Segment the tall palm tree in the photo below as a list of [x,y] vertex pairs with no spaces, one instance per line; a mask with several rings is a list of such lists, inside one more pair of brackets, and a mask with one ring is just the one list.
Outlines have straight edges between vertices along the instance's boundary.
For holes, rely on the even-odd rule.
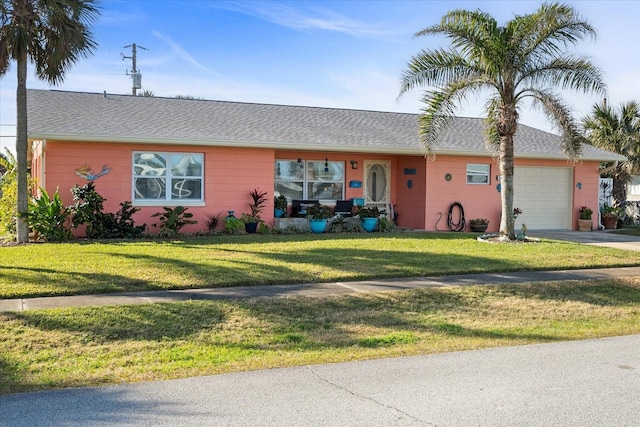
[[617,163],[612,169],[610,174],[613,178],[613,186],[612,195],[618,205],[626,201],[628,183],[634,174],[640,173],[640,105],[634,101],[621,104],[619,112],[607,105],[606,100],[599,104],[595,103],[591,114],[582,119],[582,124],[587,139],[591,145],[623,155],[627,157],[626,161]]
[[34,64],[37,77],[54,85],[62,82],[65,72],[82,56],[87,56],[96,46],[88,26],[98,17],[97,0],[0,0],[0,77],[7,72],[11,63],[15,61],[17,65],[17,128],[16,151],[18,191],[17,209],[18,213],[17,226],[17,242],[22,243],[28,241],[28,229],[24,215],[27,211],[28,202],[27,173],[27,153],[28,149],[27,134],[27,99],[26,90],[27,66],[29,62]]
[[427,152],[433,152],[439,136],[451,121],[457,104],[469,95],[483,91],[489,93],[486,105],[485,134],[488,147],[499,150],[502,215],[500,233],[503,239],[515,239],[513,209],[514,137],[517,133],[519,110],[526,99],[532,100],[533,106],[540,108],[561,132],[563,150],[571,158],[579,157],[581,150],[578,128],[568,107],[553,90],[558,87],[588,92],[604,93],[605,89],[601,72],[584,57],[565,54],[566,46],[575,44],[585,36],[595,37],[595,31],[570,5],[544,4],[533,14],[517,16],[500,27],[495,19],[482,11],[455,10],[447,13],[439,23],[419,31],[416,36],[439,34],[447,36],[450,41],[449,49],[423,50],[411,59],[403,74],[400,96],[413,88],[424,86],[428,87],[422,100],[425,105],[420,120],[420,135]]

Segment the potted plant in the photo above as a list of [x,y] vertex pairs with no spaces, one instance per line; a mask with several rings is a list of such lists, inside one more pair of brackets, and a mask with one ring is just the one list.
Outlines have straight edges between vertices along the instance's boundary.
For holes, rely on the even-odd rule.
[[284,217],[287,211],[288,202],[286,196],[282,195],[280,195],[274,199],[274,215],[276,218],[280,218]]
[[321,205],[317,203],[307,208],[307,217],[309,221],[309,227],[313,233],[322,233],[325,231],[328,220],[330,218],[333,216],[331,208],[327,206]]
[[260,216],[262,212],[267,201],[267,192],[262,192],[257,189],[253,189],[250,193],[252,200],[248,205],[249,205],[251,213],[249,214],[242,214],[241,219],[244,222],[247,233],[254,233],[257,231],[258,225],[262,220]]
[[613,229],[617,228],[617,224],[620,212],[621,212],[620,208],[614,207],[606,204],[601,206],[600,210],[602,223],[605,229]]
[[484,232],[488,229],[489,220],[485,218],[474,218],[469,221],[469,225],[472,232]]
[[587,206],[583,206],[579,208],[578,231],[592,231],[592,218],[593,210]]
[[385,211],[381,210],[377,207],[359,206],[356,211],[356,215],[361,218],[362,222],[362,226],[366,232],[373,232],[378,224],[378,220],[381,215],[384,215]]

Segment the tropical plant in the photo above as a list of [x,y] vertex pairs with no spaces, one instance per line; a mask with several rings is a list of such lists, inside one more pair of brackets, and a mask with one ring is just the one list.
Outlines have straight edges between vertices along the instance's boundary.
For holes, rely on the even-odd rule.
[[223,214],[220,213],[216,214],[207,214],[207,219],[206,223],[207,231],[211,234],[215,233],[217,230],[221,222],[222,215]]
[[274,200],[274,209],[279,209],[285,211],[286,211],[288,206],[288,202],[286,196],[282,195],[278,195]]
[[583,206],[579,208],[579,219],[587,220],[591,220],[592,218],[593,210],[587,206]]
[[360,207],[357,207],[355,212],[358,217],[363,218],[378,218],[383,215],[385,214],[385,210],[381,210],[377,207],[358,206]]
[[307,218],[313,220],[328,219],[333,216],[332,210],[330,207],[316,203],[315,204],[307,208]]
[[[197,223],[197,221],[189,219],[193,217],[193,213],[186,212],[188,208],[181,206],[176,206],[175,208],[163,207],[164,212],[158,212],[150,216],[158,217],[160,221],[159,230],[159,235],[169,237],[176,236],[184,226]],[[154,228],[158,226],[157,224],[153,224]]]
[[96,47],[89,26],[99,15],[96,0],[2,0],[0,4],[0,76],[5,74],[14,60],[17,65],[17,116],[16,129],[17,189],[17,241],[20,243],[28,241],[28,229],[25,216],[28,208],[28,180],[27,157],[28,148],[27,133],[27,97],[26,93],[27,65],[31,62],[35,67],[35,73],[38,78],[52,84],[59,84],[64,78],[65,72],[82,56],[86,56]]
[[394,222],[391,220],[385,217],[380,217],[378,223],[378,231],[383,232],[392,232],[396,230],[396,226]]
[[607,204],[603,204],[600,209],[601,216],[604,217],[609,217],[614,216],[618,217],[621,214],[622,210],[621,208],[613,206]]
[[605,99],[601,104],[596,103],[591,114],[582,119],[582,125],[587,139],[591,145],[623,155],[628,159],[611,164],[605,176],[613,178],[612,196],[618,205],[626,201],[627,185],[634,175],[640,173],[640,105],[636,102],[622,103],[618,111],[608,106]]
[[56,241],[64,241],[69,240],[72,236],[70,228],[69,219],[71,214],[70,210],[65,207],[59,195],[58,189],[51,198],[45,190],[40,188],[40,198],[33,198],[29,206],[27,216],[27,223],[33,231],[35,240]]
[[255,189],[249,192],[252,200],[248,205],[250,209],[251,213],[249,214],[243,214],[242,217],[243,222],[248,223],[259,223],[261,220],[260,215],[264,209],[265,205],[267,202],[267,192],[263,192],[257,189]]
[[513,214],[514,139],[518,126],[519,110],[528,98],[560,129],[563,150],[572,159],[578,158],[581,152],[581,139],[570,109],[554,91],[555,87],[582,91],[604,93],[605,89],[601,72],[586,57],[570,55],[564,51],[568,45],[574,45],[586,36],[595,36],[595,30],[568,4],[543,4],[535,13],[516,16],[501,27],[495,19],[482,11],[454,10],[447,13],[439,23],[419,31],[416,35],[445,35],[452,41],[449,49],[423,50],[412,58],[403,74],[400,96],[410,90],[422,86],[428,88],[423,98],[424,106],[420,120],[420,138],[428,153],[433,154],[438,140],[453,118],[455,107],[469,95],[489,90],[486,106],[486,139],[488,147],[499,151],[502,213],[500,227],[501,239],[515,239],[515,221]]

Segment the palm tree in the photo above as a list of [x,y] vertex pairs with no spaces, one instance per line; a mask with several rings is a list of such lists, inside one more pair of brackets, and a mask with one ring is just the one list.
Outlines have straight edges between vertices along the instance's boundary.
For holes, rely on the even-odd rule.
[[515,17],[500,27],[494,18],[481,11],[454,10],[447,13],[439,23],[419,31],[416,35],[444,34],[451,42],[449,49],[423,50],[411,59],[403,74],[400,95],[419,86],[429,87],[422,100],[425,105],[420,120],[420,136],[428,154],[432,153],[440,135],[452,120],[456,105],[471,93],[489,92],[486,105],[485,134],[488,148],[499,149],[502,215],[500,230],[502,239],[515,239],[513,209],[514,138],[518,127],[518,112],[525,100],[531,100],[535,107],[539,107],[560,131],[563,149],[569,158],[578,158],[581,151],[579,130],[568,107],[552,89],[557,88],[603,93],[605,89],[601,72],[584,57],[565,54],[566,46],[575,44],[585,36],[595,37],[595,31],[570,5],[544,4],[534,13]]
[[0,76],[5,74],[14,60],[17,65],[17,128],[16,151],[18,191],[17,206],[17,242],[22,243],[28,241],[28,230],[25,218],[28,204],[27,169],[27,98],[26,91],[27,65],[30,61],[34,64],[37,77],[54,85],[62,82],[65,72],[82,56],[87,56],[96,46],[88,26],[98,17],[97,0],[0,0]]
[[613,187],[612,194],[618,206],[626,201],[627,191],[627,185],[633,175],[640,173],[640,105],[634,101],[621,104],[619,112],[608,106],[605,99],[601,104],[596,103],[591,114],[582,119],[582,125],[587,139],[591,145],[626,156],[627,160],[623,162],[619,162],[612,167],[610,174],[613,178]]

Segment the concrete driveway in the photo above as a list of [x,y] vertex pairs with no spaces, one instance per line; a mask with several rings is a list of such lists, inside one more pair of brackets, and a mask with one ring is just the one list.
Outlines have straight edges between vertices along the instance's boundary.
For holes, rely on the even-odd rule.
[[585,232],[566,230],[543,230],[539,231],[531,231],[528,236],[540,238],[566,241],[590,245],[608,247],[626,250],[636,251],[640,251],[640,236],[633,236],[615,233],[611,231],[603,230],[589,232]]

